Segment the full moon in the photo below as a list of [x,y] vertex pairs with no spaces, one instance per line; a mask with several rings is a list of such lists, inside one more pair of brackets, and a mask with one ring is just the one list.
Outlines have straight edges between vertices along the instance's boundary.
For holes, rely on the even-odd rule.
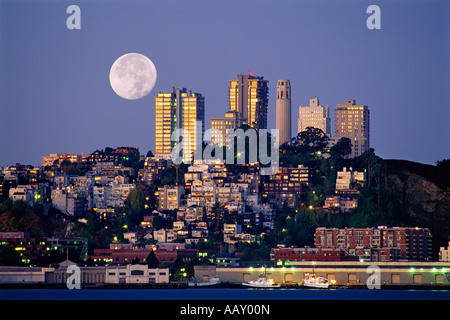
[[149,94],[154,87],[157,77],[156,69],[152,61],[144,55],[137,53],[128,53],[121,56],[115,61],[111,67],[109,77],[110,83],[112,88],[117,95],[128,100],[135,100],[140,99]]

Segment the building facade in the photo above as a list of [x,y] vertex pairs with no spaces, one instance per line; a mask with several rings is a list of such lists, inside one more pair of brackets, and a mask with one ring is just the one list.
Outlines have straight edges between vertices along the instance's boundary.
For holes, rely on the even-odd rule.
[[140,264],[132,265],[129,264],[125,266],[106,267],[105,279],[105,283],[121,284],[123,283],[127,284],[142,283],[169,283],[169,268],[150,268],[146,265],[138,265]]
[[240,126],[241,124],[240,114],[235,111],[227,111],[224,117],[220,117],[210,118],[210,122],[212,131],[211,142],[218,144],[219,146],[230,145],[231,140],[227,138],[227,132],[231,131],[232,132]]
[[251,72],[247,75],[238,75],[237,79],[229,80],[229,103],[230,111],[235,111],[239,113],[239,115],[243,122],[251,127],[258,129],[267,129],[268,96],[268,80],[264,80],[264,77],[258,76],[254,76]]
[[[171,92],[165,93],[159,92],[155,99],[155,155],[163,155],[170,156],[173,148],[179,141],[172,141],[171,136],[174,130],[179,129],[183,129],[189,132],[190,139],[183,139],[183,160],[190,159],[194,151],[197,144],[202,143],[197,139],[202,139],[204,131],[204,113],[205,109],[204,98],[200,93],[195,93],[185,88],[173,87]],[[197,122],[202,124],[198,127]]]
[[345,197],[345,196],[334,195],[332,196],[327,196],[323,207],[326,211],[333,213],[338,213],[340,212],[345,213],[357,207],[358,202],[356,198]]
[[159,92],[155,99],[155,154],[170,154],[173,148],[174,143],[171,139],[171,135],[174,130],[178,127],[178,120],[177,115],[178,107],[176,101],[176,97],[173,92],[165,93]]
[[171,210],[178,209],[181,205],[181,197],[185,194],[185,190],[183,186],[169,186],[165,185],[165,186],[158,188],[159,210]]
[[264,176],[261,181],[261,190],[262,197],[278,207],[282,207],[285,201],[289,207],[295,207],[299,202],[303,188],[309,185],[310,181],[310,175],[309,168],[300,165],[296,168],[279,167],[277,174]]
[[276,111],[276,129],[278,129],[279,139],[279,144],[282,145],[283,143],[290,142],[291,138],[291,91],[290,80],[278,80],[277,85]]
[[352,256],[348,256],[343,249],[329,248],[324,248],[320,247],[316,248],[305,247],[301,248],[295,247],[283,247],[279,248],[272,248],[270,256],[275,266],[290,266],[291,262],[302,261],[354,261],[358,260],[357,257]]
[[370,148],[370,112],[368,107],[364,105],[356,105],[355,100],[347,100],[345,104],[338,104],[335,113],[334,139],[336,142],[343,137],[350,138],[352,145],[352,151],[349,156],[352,158],[360,155]]
[[310,106],[300,106],[299,109],[298,128],[298,132],[305,131],[307,127],[314,127],[322,130],[326,134],[330,137],[331,135],[331,122],[329,110],[329,106],[323,106],[319,105],[319,98],[315,97],[310,99]]
[[397,227],[389,228],[385,227],[371,228],[345,228],[343,229],[318,227],[315,233],[315,246],[327,248],[341,248],[345,250],[346,254],[357,256],[361,259],[367,261],[396,261],[400,260],[415,261],[428,261],[432,260],[432,237],[429,228],[417,228]]
[[[314,273],[318,276],[326,278],[332,283],[348,285],[355,285],[359,284],[365,286],[371,274],[367,272],[369,267],[374,264],[371,262],[347,261],[295,261],[290,263],[290,266],[268,267],[218,267],[214,265],[204,266],[195,266],[195,270],[194,279],[201,280],[207,277],[219,277],[222,282],[239,283],[246,281],[255,280],[263,273],[270,279],[277,283],[303,283],[306,274]],[[449,262],[380,262],[376,264],[380,269],[380,283],[382,287],[387,285],[393,287],[397,285],[421,286],[422,285],[449,285],[450,283],[446,275],[449,269]]]
[[342,171],[337,171],[336,186],[336,191],[337,193],[341,192],[345,193],[347,191],[353,190],[359,187],[365,187],[367,179],[366,169],[362,172],[354,171],[351,166],[348,170],[345,166]]
[[439,258],[440,261],[449,262],[450,260],[450,241],[448,244],[448,247],[440,247]]
[[182,129],[186,130],[189,135],[189,140],[183,135],[183,161],[189,164],[192,160],[197,146],[201,146],[204,132],[205,130],[204,124],[205,116],[205,98],[199,93],[194,93],[189,90],[186,92],[181,92],[181,116],[180,123]]

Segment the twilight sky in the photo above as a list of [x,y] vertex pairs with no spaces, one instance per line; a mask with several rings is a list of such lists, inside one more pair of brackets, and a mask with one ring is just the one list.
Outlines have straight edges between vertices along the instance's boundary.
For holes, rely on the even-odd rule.
[[[229,79],[250,71],[269,80],[269,128],[275,128],[275,91],[277,79],[290,79],[292,90],[292,135],[296,134],[299,105],[309,105],[309,98],[317,96],[321,105],[329,105],[332,110],[347,99],[356,99],[357,104],[367,105],[371,112],[371,145],[378,156],[434,164],[436,160],[450,158],[450,49],[449,0],[410,0],[406,1],[354,0],[303,1],[299,0],[222,0],[86,1],[42,1],[0,0],[0,166],[18,163],[41,165],[41,157],[53,153],[88,153],[107,147],[132,146],[139,147],[142,154],[154,149],[154,99],[158,91],[170,91],[172,86],[182,86],[205,95],[206,128],[210,127],[209,117],[222,116],[228,109],[227,92]],[[115,59],[128,52],[142,53],[152,60],[158,72],[158,79],[152,92],[142,100],[129,101],[116,96],[109,83],[109,70]],[[81,30],[70,30],[66,28],[67,6],[77,4],[81,10]],[[381,30],[368,30],[366,8],[374,3],[381,8]]]

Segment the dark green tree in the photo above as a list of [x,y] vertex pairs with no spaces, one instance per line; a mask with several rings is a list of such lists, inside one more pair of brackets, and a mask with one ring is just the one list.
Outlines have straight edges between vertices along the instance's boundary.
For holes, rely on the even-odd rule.
[[153,250],[151,250],[147,258],[147,264],[149,268],[157,268],[159,264],[159,261],[156,256]]
[[146,201],[144,192],[141,187],[138,186],[132,190],[129,195],[125,203],[125,223],[128,227],[132,227],[136,225],[141,221],[145,211],[145,205]]
[[330,148],[330,152],[331,156],[337,155],[343,157],[344,157],[350,154],[352,150],[352,144],[350,139],[346,137],[343,137],[334,145]]
[[297,140],[296,144],[302,148],[305,153],[312,154],[316,152],[324,152],[326,147],[327,147],[329,138],[321,129],[313,127],[307,127],[306,130],[299,132],[297,136]]

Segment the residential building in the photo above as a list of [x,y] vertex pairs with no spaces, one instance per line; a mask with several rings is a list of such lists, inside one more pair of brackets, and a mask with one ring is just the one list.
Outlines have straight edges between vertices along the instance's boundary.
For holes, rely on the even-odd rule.
[[51,195],[52,203],[53,207],[58,208],[61,212],[77,217],[81,217],[85,212],[88,206],[87,195],[84,191],[78,191],[73,188],[73,186],[67,188],[58,187],[52,190]]
[[187,201],[187,205],[190,206],[194,205],[202,207],[203,206],[210,208],[216,203],[216,186],[211,182],[207,183],[203,183],[202,181],[197,180],[192,183],[191,189],[191,193]]
[[345,250],[346,254],[358,256],[361,259],[371,261],[395,261],[399,260],[420,261],[427,261],[431,260],[432,250],[432,237],[429,228],[417,228],[397,227],[389,228],[385,227],[371,228],[345,228],[343,229],[319,227],[315,233],[315,246],[327,248],[341,248]]
[[68,153],[60,154],[57,153],[42,157],[42,163],[43,167],[48,166],[52,166],[55,164],[57,164],[59,168],[63,162],[67,160],[71,162],[72,163],[76,163],[86,161],[87,157],[83,152],[81,155],[73,154],[66,154]]
[[448,247],[440,247],[439,257],[439,261],[443,261],[448,262],[450,261],[450,241],[448,244]]
[[335,110],[334,138],[335,142],[344,137],[349,138],[352,144],[352,151],[349,157],[352,158],[360,155],[369,149],[370,145],[370,112],[368,107],[364,105],[356,105],[355,100],[347,100],[345,104],[338,104]]
[[175,92],[163,93],[159,92],[155,99],[155,155],[162,154],[170,155],[175,144],[171,139],[172,132],[179,127],[177,115],[178,107]]
[[300,165],[296,168],[280,167],[275,175],[268,175],[261,177],[261,181],[262,197],[277,206],[281,207],[285,201],[290,207],[294,207],[298,204],[303,188],[307,187],[309,184],[310,175],[309,168]]
[[225,113],[224,117],[218,117],[210,118],[210,122],[212,131],[211,142],[220,145],[218,146],[231,145],[231,136],[226,133],[230,132],[233,133],[235,129],[236,129],[241,125],[241,121],[240,114],[236,111],[229,111]]
[[[183,244],[174,244],[177,246],[166,249],[162,249],[157,247],[134,249],[94,249],[92,255],[87,257],[95,262],[105,262],[111,265],[121,265],[130,263],[134,260],[142,263],[146,263],[150,252],[153,251],[160,263],[173,264],[178,259],[182,259],[185,263],[197,258],[198,249],[187,249],[183,247]],[[180,249],[176,249],[179,245]]]
[[348,212],[352,209],[356,208],[358,203],[357,199],[336,195],[332,195],[334,196],[327,196],[323,208],[333,213],[337,213],[341,212],[344,213]]
[[346,166],[342,171],[337,171],[336,188],[335,186],[336,192],[343,192],[347,191],[354,190],[358,187],[364,187],[366,183],[367,175],[365,169],[363,172],[353,171],[353,169],[351,166],[348,171]]
[[238,112],[240,118],[243,122],[251,127],[258,129],[267,129],[268,96],[268,81],[261,76],[254,76],[251,72],[247,75],[238,74],[237,79],[229,80],[229,110]]
[[329,106],[323,106],[319,105],[319,98],[315,97],[310,99],[310,106],[300,106],[299,109],[298,128],[298,132],[305,131],[307,127],[312,127],[320,129],[331,138],[331,121],[330,117]]
[[354,256],[350,256],[346,255],[344,249],[328,248],[324,248],[320,247],[316,248],[306,247],[301,248],[295,247],[288,247],[280,246],[282,247],[272,248],[271,252],[270,257],[274,264],[274,266],[290,266],[291,262],[302,261],[355,261],[359,259]]
[[12,189],[11,187],[9,190],[9,198],[15,201],[21,200],[26,202],[29,206],[33,205],[35,201],[35,195],[40,197],[38,193],[34,189],[31,185],[20,185]]
[[162,173],[163,173],[165,169],[171,165],[171,161],[165,159],[154,157],[146,157],[144,164],[144,168],[139,170],[138,177],[139,175],[139,180],[146,183],[150,183],[162,177]]
[[197,146],[201,146],[205,129],[204,124],[205,120],[204,116],[205,112],[205,101],[203,96],[199,93],[195,93],[189,91],[181,93],[181,114],[182,116],[180,120],[181,126],[189,134],[190,140],[183,136],[183,161],[186,163],[190,163],[193,159]]
[[290,142],[291,138],[292,138],[291,133],[291,91],[290,80],[278,80],[277,84],[276,113],[276,129],[278,129],[279,139],[279,144],[282,145],[283,143]]
[[158,188],[159,209],[160,211],[165,210],[171,210],[178,209],[181,204],[181,197],[185,194],[185,190],[183,186],[168,186],[167,185]]
[[175,129],[183,129],[189,132],[190,139],[183,137],[183,161],[191,161],[193,153],[197,145],[201,144],[201,140],[204,132],[204,97],[199,93],[194,93],[185,88],[173,87],[171,92],[163,93],[159,92],[155,99],[155,155],[165,155],[170,156],[173,148],[179,141],[172,141],[171,136]]
[[203,207],[195,205],[190,205],[192,206],[185,207],[184,214],[184,218],[183,218],[186,222],[190,223],[194,221],[199,221],[202,219],[204,211],[203,212]]

